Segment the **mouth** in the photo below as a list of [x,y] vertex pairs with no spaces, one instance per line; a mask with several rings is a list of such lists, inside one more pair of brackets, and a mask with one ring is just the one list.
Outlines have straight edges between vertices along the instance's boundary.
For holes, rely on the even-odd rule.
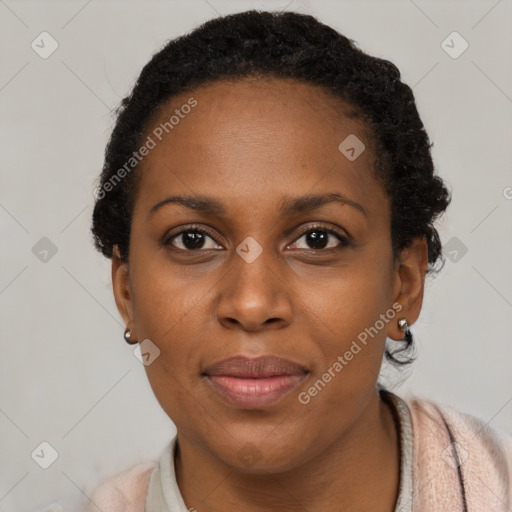
[[236,357],[224,360],[208,367],[203,373],[212,388],[233,406],[243,409],[255,409],[268,407],[280,401],[298,387],[308,374],[308,370],[303,366],[288,360],[273,356],[261,356],[256,358]]

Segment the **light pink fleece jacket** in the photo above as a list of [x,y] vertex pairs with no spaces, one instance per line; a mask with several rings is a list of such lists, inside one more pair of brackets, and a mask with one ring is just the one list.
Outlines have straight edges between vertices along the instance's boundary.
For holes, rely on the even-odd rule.
[[[404,399],[411,412],[413,432],[413,496],[412,511],[417,512],[512,512],[512,436],[489,427],[482,420],[447,407],[442,407],[431,401],[416,398]],[[103,512],[144,512],[146,496],[151,472],[158,464],[157,460],[137,465],[114,476],[97,488],[91,498],[92,502],[85,512],[97,512],[98,508]],[[452,437],[460,460],[458,465],[452,447]]]

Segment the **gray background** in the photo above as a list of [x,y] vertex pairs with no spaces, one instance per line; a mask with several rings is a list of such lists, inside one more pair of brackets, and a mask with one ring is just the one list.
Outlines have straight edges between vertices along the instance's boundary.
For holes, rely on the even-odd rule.
[[[481,417],[493,427],[512,432],[511,328],[512,324],[512,228],[511,117],[512,108],[511,1],[487,0],[458,2],[417,0],[387,1],[225,1],[221,0],[159,1],[26,1],[0,0],[0,134],[1,154],[0,225],[2,233],[0,284],[1,371],[0,376],[0,509],[5,512],[43,510],[56,501],[66,510],[77,510],[97,484],[114,473],[142,461],[156,459],[175,429],[154,398],[142,366],[122,338],[124,327],[113,300],[109,262],[94,251],[88,232],[93,203],[93,185],[102,165],[103,151],[113,124],[111,110],[129,90],[142,66],[167,39],[182,34],[210,17],[250,8],[287,9],[313,14],[354,40],[366,51],[393,60],[414,90],[420,112],[434,144],[433,152],[438,171],[453,190],[453,202],[439,227],[443,243],[448,245],[452,259],[435,279],[428,279],[425,303],[420,319],[414,326],[419,358],[410,372],[389,374],[395,390],[404,395],[412,392]],[[30,46],[43,30],[49,32],[60,46],[49,58],[43,60]],[[42,469],[30,456],[43,440],[51,444],[60,456],[48,469]],[[470,47],[455,60],[440,45],[454,30],[460,33]],[[44,255],[45,237],[51,240],[58,252]],[[460,50],[461,40],[449,44]]]

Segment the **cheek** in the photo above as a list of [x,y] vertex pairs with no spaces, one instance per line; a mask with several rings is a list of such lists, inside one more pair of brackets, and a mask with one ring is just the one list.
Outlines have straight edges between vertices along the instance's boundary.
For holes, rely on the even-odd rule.
[[[392,292],[391,287],[392,280],[387,266],[375,261],[371,261],[367,264],[363,262],[359,264],[344,267],[325,277],[302,281],[301,286],[297,287],[298,299],[297,305],[304,307],[303,314],[310,317],[318,327],[324,326],[324,331],[329,337],[334,339],[333,348],[340,344],[343,340],[347,341],[358,336],[366,328],[373,326],[383,313],[391,307]],[[385,337],[385,328],[383,332]]]
[[194,387],[197,383],[199,369],[197,355],[204,341],[204,332],[198,330],[204,315],[205,286],[197,284],[180,286],[181,282],[174,278],[165,276],[164,272],[151,273],[148,269],[140,282],[144,284],[134,291],[137,298],[135,310],[135,320],[140,339],[150,338],[160,351],[158,357],[150,364],[145,367],[148,380],[156,398],[162,408],[175,424],[184,425],[188,423],[191,417],[196,417],[199,413],[193,409],[198,403],[192,397]]
[[348,429],[349,423],[360,414],[375,390],[375,386],[381,367],[387,332],[387,324],[380,315],[386,316],[389,323],[395,313],[387,299],[386,279],[374,272],[362,273],[355,271],[322,288],[321,294],[310,296],[310,304],[315,304],[315,309],[309,312],[310,321],[303,327],[308,331],[314,360],[313,372],[307,384],[297,398],[300,405],[297,417],[306,424],[318,424],[321,417],[323,431],[326,436],[339,430],[341,425]]
[[396,320],[396,313],[392,307],[392,295],[391,252],[386,259],[387,252],[381,249],[373,251],[368,251],[353,260],[351,264],[337,270],[331,275],[319,280],[312,279],[300,288],[299,303],[308,306],[301,314],[308,316],[305,327],[309,332],[309,336],[314,343],[313,347],[316,352],[315,377],[311,383],[318,382],[316,388],[311,390],[311,396],[323,395],[314,399],[318,403],[342,403],[356,405],[353,401],[355,392],[360,394],[359,399],[364,401],[366,393],[372,392],[379,373],[385,346],[388,324]]
[[[204,314],[202,310],[205,292],[209,289],[201,279],[192,284],[176,278],[176,272],[157,262],[152,262],[150,258],[138,260],[134,256],[131,270],[135,323],[139,340],[148,339],[158,347],[160,354],[151,364],[145,367],[148,376],[158,398],[158,388],[166,388],[169,396],[169,387],[178,388],[182,385],[186,385],[185,381],[193,370],[193,357],[196,347],[200,340],[195,329],[191,327]],[[136,261],[144,261],[141,265],[136,265]]]
[[137,327],[143,336],[161,343],[165,340],[171,342],[177,349],[183,346],[183,341],[186,337],[186,324],[197,315],[196,309],[201,306],[202,298],[210,288],[206,279],[199,278],[193,279],[183,277],[184,271],[175,265],[171,265],[166,259],[163,253],[153,254],[142,249],[134,250],[132,268],[130,269],[134,300],[134,314]]

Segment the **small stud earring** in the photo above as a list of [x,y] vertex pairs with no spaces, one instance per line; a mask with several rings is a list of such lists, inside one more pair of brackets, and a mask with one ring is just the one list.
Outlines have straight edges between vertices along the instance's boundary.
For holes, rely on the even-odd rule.
[[412,334],[410,330],[409,325],[406,319],[401,317],[398,321],[398,327],[404,332],[404,336],[403,340],[405,340],[408,344],[412,343],[413,337],[412,339]]
[[124,338],[127,343],[132,345],[138,343],[136,340],[132,340],[131,337],[131,330],[128,328],[127,327],[124,333]]

